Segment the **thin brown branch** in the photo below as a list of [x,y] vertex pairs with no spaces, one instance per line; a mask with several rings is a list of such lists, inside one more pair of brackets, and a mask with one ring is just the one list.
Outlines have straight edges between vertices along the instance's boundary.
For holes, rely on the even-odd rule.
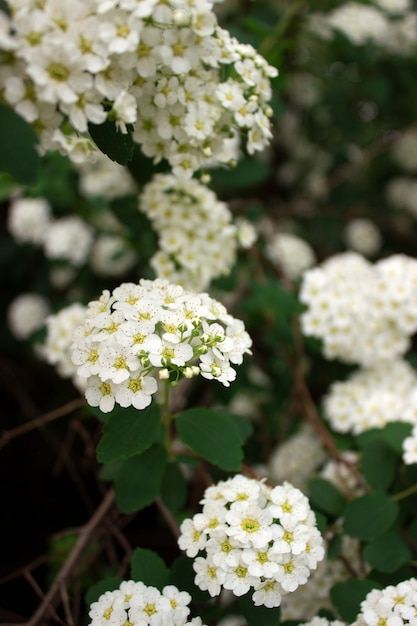
[[77,563],[90,541],[93,533],[106,515],[114,502],[114,492],[110,489],[106,494],[102,502],[88,522],[79,530],[79,536],[72,551],[63,565],[61,569],[35,613],[25,624],[25,626],[36,626],[42,623],[45,615],[53,611],[61,593],[61,589],[70,578]]
[[178,539],[181,533],[177,523],[175,519],[172,514],[162,501],[160,497],[157,497],[155,501],[156,505],[163,516],[174,537]]
[[80,398],[77,398],[59,408],[49,412],[6,432],[0,437],[0,448],[2,448],[12,440],[35,429],[41,428],[46,424],[67,415],[80,408],[84,405],[84,399]]

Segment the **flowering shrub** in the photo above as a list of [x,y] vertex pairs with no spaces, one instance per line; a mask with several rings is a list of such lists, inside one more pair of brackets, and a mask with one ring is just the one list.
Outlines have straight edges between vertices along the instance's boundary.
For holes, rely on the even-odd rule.
[[416,134],[417,6],[414,0],[380,0],[289,2],[270,0],[0,0],[0,200],[3,204],[0,254],[1,298],[7,324],[1,328],[2,427],[0,449],[2,519],[0,579],[0,622],[37,626],[281,626],[400,626],[415,621],[417,530],[417,395]]

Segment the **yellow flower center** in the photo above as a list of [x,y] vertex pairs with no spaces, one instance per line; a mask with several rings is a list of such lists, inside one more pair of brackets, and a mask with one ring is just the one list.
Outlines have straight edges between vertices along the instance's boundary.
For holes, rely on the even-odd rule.
[[137,379],[131,379],[128,384],[128,388],[134,393],[136,393],[142,389],[142,384],[140,378],[135,378]]
[[53,62],[48,66],[47,70],[50,77],[54,80],[60,82],[64,82],[68,79],[69,73],[68,68],[61,63]]
[[260,527],[260,523],[255,519],[251,518],[246,518],[242,520],[241,525],[242,529],[246,532],[251,533],[256,532],[258,531]]
[[104,619],[109,620],[113,611],[113,608],[109,607],[111,608],[106,609],[103,614]]
[[145,613],[149,616],[150,616],[154,615],[157,611],[155,605],[153,604],[147,604],[144,608]]
[[242,566],[238,566],[235,571],[236,575],[240,578],[245,578],[247,574],[248,569]]

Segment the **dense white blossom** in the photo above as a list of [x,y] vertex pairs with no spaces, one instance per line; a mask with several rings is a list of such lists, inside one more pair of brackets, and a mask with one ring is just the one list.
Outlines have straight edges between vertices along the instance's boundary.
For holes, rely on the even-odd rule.
[[76,267],[83,265],[86,261],[90,252],[93,241],[93,230],[86,222],[76,215],[70,215],[53,221],[46,233],[44,240],[44,251],[47,258],[52,259],[61,259],[66,260],[72,265]]
[[298,488],[303,490],[307,488],[307,482],[313,475],[314,471],[320,467],[326,458],[326,455],[320,440],[309,425],[304,425],[297,433],[289,437],[282,443],[277,446],[271,453],[268,464],[268,474],[274,482],[283,482],[285,479]]
[[269,65],[250,44],[241,44],[217,23],[212,0],[190,3],[185,0],[158,0],[150,2],[99,2],[95,0],[72,0],[70,12],[66,3],[58,6],[54,0],[47,0],[40,5],[10,0],[12,14],[7,35],[0,42],[3,69],[0,80],[0,86],[7,102],[38,130],[42,150],[58,149],[77,163],[94,159],[97,149],[88,136],[89,124],[99,125],[107,120],[114,121],[120,133],[133,132],[134,140],[141,145],[142,151],[156,162],[164,158],[169,161],[175,174],[189,178],[196,170],[222,162],[235,161],[239,156],[238,146],[224,159],[225,150],[231,137],[245,136],[246,149],[251,154],[264,148],[272,138],[269,117],[273,114],[268,102],[271,97],[270,78],[277,75],[277,70]]
[[350,432],[357,434],[372,428],[383,428],[387,423],[396,421],[415,422],[415,416],[407,412],[410,401],[410,397],[417,384],[417,372],[404,360],[390,360],[358,371],[352,374],[346,381],[333,383],[324,399],[324,407],[325,415],[334,430],[340,432]]
[[417,130],[414,129],[406,130],[395,143],[391,151],[394,159],[406,172],[413,173],[417,173]]
[[16,297],[9,305],[7,311],[7,318],[9,327],[12,333],[17,339],[22,340],[28,339],[32,333],[43,327],[50,308],[48,303],[44,297],[38,294],[32,293],[23,293]]
[[100,596],[98,600],[92,603],[89,610],[90,621],[88,626],[121,626],[129,624],[131,626],[157,626],[161,624],[165,626],[203,626],[200,618],[189,618],[190,610],[188,606],[191,601],[191,597],[186,591],[181,591],[173,585],[167,585],[160,591],[152,586],[147,586],[142,582],[136,582],[132,580],[122,581],[118,589],[106,592]]
[[323,33],[323,29],[333,29],[341,32],[355,45],[362,45],[371,42],[381,42],[387,37],[389,30],[389,21],[387,17],[375,7],[371,5],[366,5],[351,1],[343,4],[339,6],[329,13],[323,14],[315,15],[311,25],[317,33]]
[[235,596],[241,596],[252,590],[252,599],[256,605],[264,605],[270,608],[280,606],[282,597],[306,583],[311,572],[324,557],[323,541],[316,527],[316,521],[306,496],[288,482],[273,488],[268,487],[264,482],[238,475],[206,489],[202,502],[202,511],[182,523],[179,546],[189,556],[195,558],[193,566],[196,573],[195,582],[198,587],[209,592],[211,596],[219,595],[222,589],[231,590]]
[[132,194],[136,191],[136,184],[129,172],[126,168],[113,161],[103,154],[97,152],[97,157],[94,162],[86,161],[77,165],[77,169],[79,174],[79,188],[81,193],[86,196],[98,196],[110,199]]
[[256,235],[250,223],[242,219],[234,223],[232,215],[224,202],[219,201],[215,193],[195,180],[180,179],[168,174],[157,174],[145,187],[139,199],[139,207],[149,218],[158,234],[160,248],[151,260],[151,265],[159,277],[181,284],[188,288],[202,290],[207,288],[212,280],[229,272],[235,262],[238,248],[243,237],[245,245],[250,245]]
[[132,405],[140,410],[149,405],[158,387],[157,380],[171,377],[175,380],[182,376],[190,377],[200,374],[207,379],[214,379],[227,386],[236,378],[236,370],[231,366],[242,363],[244,353],[250,353],[251,340],[241,321],[228,314],[224,306],[205,293],[187,291],[181,286],[159,279],[153,281],[141,279],[139,284],[123,283],[112,292],[104,291],[99,300],[89,302],[84,322],[75,332],[72,348],[72,360],[80,377],[86,379],[86,397],[89,404],[100,407],[103,412],[111,411],[116,403],[124,407]]
[[373,256],[379,251],[382,245],[382,236],[380,231],[372,220],[365,218],[357,218],[349,220],[344,229],[344,238],[346,243],[349,248],[366,256]]
[[401,582],[396,585],[390,585],[382,589],[374,589],[367,594],[365,599],[361,603],[361,610],[352,626],[372,626],[383,623],[391,624],[397,626],[405,626],[414,624],[417,606],[417,581],[414,577]]
[[344,361],[369,366],[401,356],[407,351],[410,345],[410,337],[417,329],[417,260],[403,255],[393,255],[373,264],[357,253],[349,252],[331,257],[320,266],[307,271],[304,275],[300,291],[300,300],[308,306],[307,311],[301,315],[302,330],[305,335],[320,338],[323,342],[323,352],[327,359],[339,358]]
[[295,280],[299,278],[304,271],[314,266],[316,261],[314,252],[310,245],[301,238],[291,233],[286,233],[277,233],[271,237],[267,245],[266,251],[271,261],[281,269],[288,278]]
[[107,235],[99,235],[92,246],[89,261],[91,267],[94,272],[99,275],[105,277],[122,275],[134,266],[137,260],[137,255],[123,236],[112,234]]
[[70,355],[70,348],[72,344],[74,330],[84,321],[86,311],[86,307],[78,303],[74,303],[62,309],[58,313],[48,316],[45,321],[47,331],[45,341],[41,350],[42,355],[48,363],[55,365],[59,375],[65,378],[71,378],[75,377],[77,368],[72,361]]
[[396,208],[405,211],[415,218],[417,218],[417,180],[410,178],[396,177],[389,182],[385,190],[387,201]]
[[51,208],[47,200],[43,198],[17,198],[10,203],[8,217],[8,230],[16,241],[23,243],[27,242],[39,245],[43,243],[47,230],[51,222]]

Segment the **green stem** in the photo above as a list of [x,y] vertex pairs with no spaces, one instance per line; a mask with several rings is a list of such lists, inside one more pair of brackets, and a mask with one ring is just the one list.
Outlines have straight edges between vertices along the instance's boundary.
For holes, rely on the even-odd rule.
[[417,484],[416,484],[412,486],[394,495],[393,494],[393,499],[398,501],[399,500],[403,499],[415,493],[417,493]]

